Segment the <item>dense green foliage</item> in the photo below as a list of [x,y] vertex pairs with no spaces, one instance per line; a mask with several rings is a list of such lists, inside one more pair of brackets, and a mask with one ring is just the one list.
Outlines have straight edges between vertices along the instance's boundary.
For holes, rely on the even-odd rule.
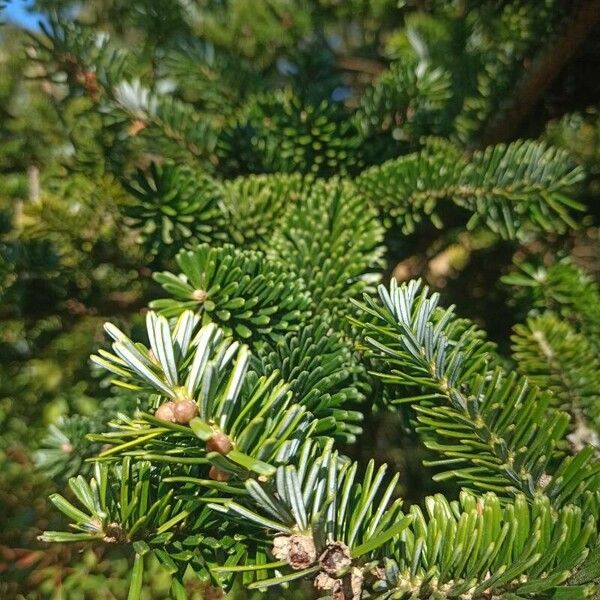
[[600,307],[597,215],[599,130],[598,112],[567,97],[559,111],[551,104],[561,83],[535,99],[533,111],[498,127],[562,43],[595,49],[594,39],[565,39],[590,2],[469,0],[437,1],[230,0],[217,2],[166,0],[35,0],[42,22],[31,32],[6,23],[0,31],[0,418],[4,433],[0,446],[0,597],[24,599],[269,598],[584,600],[600,594]]

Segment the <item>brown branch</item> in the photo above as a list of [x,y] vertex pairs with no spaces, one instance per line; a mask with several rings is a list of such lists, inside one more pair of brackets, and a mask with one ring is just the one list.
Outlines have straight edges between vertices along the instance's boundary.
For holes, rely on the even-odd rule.
[[336,66],[343,70],[359,72],[374,76],[376,76],[383,72],[385,68],[384,64],[378,61],[361,57],[341,56],[336,59]]
[[600,23],[600,0],[583,0],[563,32],[558,38],[553,38],[551,42],[541,53],[515,89],[505,108],[500,110],[497,117],[490,122],[478,143],[481,147],[513,139],[524,121],[535,107],[545,92],[593,31]]

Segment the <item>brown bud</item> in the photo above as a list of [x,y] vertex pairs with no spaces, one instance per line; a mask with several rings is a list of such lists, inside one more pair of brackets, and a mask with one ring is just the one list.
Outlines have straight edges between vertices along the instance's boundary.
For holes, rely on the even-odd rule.
[[169,401],[159,406],[155,412],[154,416],[158,419],[165,421],[172,422],[176,422],[175,415],[175,402]]
[[137,118],[139,119],[134,119],[127,129],[128,134],[133,137],[139,134],[142,130],[146,128],[147,124],[144,120]]
[[187,424],[197,415],[198,411],[197,405],[194,401],[187,399],[189,400],[182,400],[175,403],[174,410],[174,417],[176,422],[182,424]]
[[289,536],[276,536],[273,540],[272,554],[276,559],[284,561],[288,561],[289,547]]
[[225,597],[225,593],[221,588],[217,588],[208,584],[201,589],[201,597],[205,600],[221,600]]
[[212,465],[209,471],[209,478],[216,481],[223,482],[227,481],[231,478],[231,474],[223,471]]
[[120,524],[115,522],[109,524],[106,528],[105,533],[103,540],[106,543],[122,543],[126,541],[126,536]]
[[84,86],[86,89],[92,100],[97,101],[99,97],[99,86],[97,80],[96,74],[92,71],[84,71]]
[[362,597],[363,583],[363,573],[361,569],[354,567],[351,572],[340,578],[335,578],[321,571],[314,579],[314,587],[319,590],[328,591],[332,600],[358,600]]
[[306,568],[313,564],[316,559],[316,549],[312,537],[304,535],[295,534],[291,536],[278,536],[274,538],[272,552],[275,558],[286,561],[293,569],[298,570]]
[[323,571],[334,576],[339,576],[344,574],[351,565],[351,555],[348,547],[343,542],[334,542],[328,544],[325,550],[319,558],[319,562]]
[[304,536],[291,536],[290,541],[289,562],[293,569],[301,569],[309,566],[315,562],[316,558],[316,549],[312,537]]
[[225,434],[221,432],[216,432],[212,437],[207,440],[206,447],[207,451],[212,452],[218,452],[219,454],[226,455],[233,449],[233,445],[229,437]]
[[315,578],[313,583],[315,588],[319,590],[326,591],[333,590],[335,585],[340,581],[331,577],[324,572],[320,572]]

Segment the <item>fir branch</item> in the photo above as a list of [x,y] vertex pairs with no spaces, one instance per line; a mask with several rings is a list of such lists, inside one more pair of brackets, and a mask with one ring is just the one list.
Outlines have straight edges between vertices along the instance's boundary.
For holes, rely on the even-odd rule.
[[519,271],[508,275],[503,278],[504,283],[520,287],[529,295],[531,304],[538,309],[555,311],[575,327],[576,331],[581,331],[592,346],[597,355],[600,351],[600,294],[597,284],[590,276],[566,259],[548,267],[541,266],[537,267],[531,264],[525,263],[518,265]]
[[[156,467],[145,461],[134,461],[125,457],[121,462],[96,464],[93,476],[89,481],[80,476],[69,479],[69,488],[74,498],[74,502],[57,493],[49,499],[69,520],[70,531],[45,531],[39,539],[46,542],[90,542],[124,546],[136,553],[130,584],[129,598],[139,598],[139,589],[145,573],[142,557],[151,553],[173,578],[172,589],[180,587],[186,571],[190,566],[199,577],[216,579],[216,574],[211,573],[211,565],[229,554],[235,556],[244,551],[243,536],[237,534],[235,540],[227,522],[199,502],[198,486],[194,486],[195,498],[185,497],[188,485],[170,481],[171,467],[167,465]],[[204,487],[201,493],[207,498],[215,493]]]
[[[295,464],[279,467],[272,484],[261,484],[255,480],[248,480],[245,484],[248,494],[246,503],[227,499],[207,505],[214,510],[257,527],[272,536],[272,555],[281,561],[270,565],[258,564],[248,570],[264,571],[278,569],[273,576],[251,583],[250,589],[262,589],[305,577],[311,577],[316,588],[323,591],[346,587],[352,588],[352,597],[361,598],[363,582],[363,565],[394,538],[404,531],[413,519],[400,514],[401,500],[390,501],[399,476],[394,477],[384,486],[385,465],[375,470],[374,461],[370,462],[362,479],[357,476],[357,464],[340,458],[328,442],[321,452],[312,443],[304,446]],[[278,571],[287,566],[287,571]]]
[[596,518],[597,501],[582,508],[570,505],[555,511],[547,497],[537,497],[531,506],[523,495],[517,495],[513,501],[504,504],[493,492],[479,497],[463,492],[459,501],[450,502],[440,495],[425,499],[425,513],[417,506],[413,506],[409,513],[413,520],[393,547],[390,558],[385,561],[384,578],[373,586],[377,598],[388,600],[419,597],[451,598],[466,597],[475,600],[489,598],[543,598],[552,593],[555,598],[565,595],[583,600],[591,594],[600,575],[600,551]]
[[50,497],[57,508],[71,519],[71,527],[80,533],[45,532],[39,539],[58,542],[102,540],[106,543],[121,543],[142,540],[152,544],[166,543],[173,535],[172,529],[189,516],[194,509],[188,502],[175,499],[173,490],[158,477],[152,486],[150,476],[152,468],[149,463],[141,461],[133,462],[126,457],[122,462],[111,466],[100,464],[96,466],[95,475],[89,482],[80,476],[69,479],[69,488],[83,509],[79,509],[59,494]]
[[133,227],[140,229],[140,240],[156,254],[166,246],[194,245],[201,242],[208,243],[219,243],[227,239],[220,187],[207,175],[185,166],[179,166],[169,163],[159,166],[153,162],[147,172],[138,170],[136,174],[124,180],[124,187],[137,200],[124,207],[123,211]]
[[417,412],[418,431],[423,434],[426,446],[445,457],[430,464],[451,469],[435,478],[456,477],[469,486],[508,494],[523,493],[532,499],[541,494],[547,495],[556,506],[578,501],[597,486],[600,464],[592,460],[593,449],[587,448],[574,457],[566,457],[554,468],[554,460],[569,423],[568,414],[551,409],[552,394],[535,388],[526,379],[489,366],[486,343],[470,329],[456,335],[456,319],[451,308],[444,310],[438,308],[439,294],[431,294],[416,281],[398,286],[393,279],[389,291],[381,285],[379,289],[381,305],[366,296],[362,310],[376,320],[364,324],[368,354],[383,363],[387,371],[376,374],[382,381],[404,385],[415,390],[415,394],[406,398]]
[[345,316],[350,308],[348,298],[359,297],[362,292],[372,289],[372,284],[379,280],[383,253],[383,231],[377,220],[375,212],[349,181],[333,179],[328,181],[317,180],[306,197],[291,206],[280,229],[276,232],[270,244],[267,255],[282,262],[307,284],[316,312],[329,311],[334,319]]
[[394,140],[414,142],[423,134],[441,134],[444,124],[444,111],[447,107],[452,95],[450,74],[442,67],[423,62],[417,64],[412,61],[401,60],[392,63],[365,92],[356,115],[362,134],[368,137],[378,133],[389,132]]
[[515,326],[512,338],[513,355],[519,370],[523,374],[535,385],[551,390],[554,394],[554,404],[571,414],[573,431],[568,437],[576,451],[582,450],[588,443],[600,448],[598,433],[600,425],[600,359],[586,338],[572,329],[567,322],[562,321],[553,313],[547,312],[541,315],[530,317],[525,324]]
[[266,251],[270,245],[272,233],[282,226],[290,207],[301,202],[308,193],[313,181],[312,177],[304,177],[299,174],[273,174],[271,175],[254,175],[223,182],[223,202],[227,216],[227,226],[230,237],[237,244]]
[[361,423],[363,416],[359,409],[370,389],[365,368],[349,349],[345,338],[338,332],[332,329],[327,316],[307,325],[298,332],[292,332],[276,342],[268,343],[258,348],[255,358],[255,367],[258,372],[267,375],[277,371],[283,380],[289,384],[297,402],[305,406],[317,417],[332,417],[334,424],[334,430],[327,433],[347,444],[356,442],[357,437],[362,431]]
[[457,148],[448,143],[435,143],[418,153],[407,155],[367,170],[357,178],[357,187],[387,216],[398,222],[405,234],[413,232],[417,223],[427,217],[439,228],[442,224],[439,212],[443,200],[450,200],[472,214],[467,226],[471,229],[480,223],[504,238],[522,237],[531,231],[564,232],[567,226],[575,226],[569,211],[584,208],[569,196],[574,185],[582,179],[583,173],[579,167],[573,167],[564,151],[531,141],[519,141],[508,145],[493,146],[465,158]]
[[[222,332],[212,323],[195,332],[199,318],[186,310],[171,327],[165,318],[152,312],[147,313],[147,331],[151,348],[134,342],[113,325],[107,323],[106,330],[114,340],[111,353],[102,350],[91,360],[116,376],[112,383],[126,388],[143,392],[146,405],[155,410],[154,415],[144,413],[133,419],[124,417],[114,422],[115,431],[91,439],[112,446],[100,454],[100,458],[112,460],[116,456],[126,454],[143,460],[212,466],[206,475],[215,480],[227,480],[233,475],[242,476],[250,471],[263,475],[273,474],[274,468],[271,463],[284,462],[296,452],[301,440],[311,436],[319,424],[304,406],[292,402],[292,395],[286,385],[277,378],[277,371],[268,377],[259,377],[248,371],[250,356],[248,348],[225,338]],[[332,424],[323,423],[322,427],[327,430]]]
[[183,151],[183,156],[192,164],[199,164],[208,169],[214,165],[214,152],[217,142],[217,137],[212,125],[189,104],[150,89],[136,79],[120,81],[107,92],[109,101],[103,111],[113,122],[119,122],[130,135],[136,135],[135,130],[139,128],[148,136],[154,136],[159,151],[161,144],[168,142],[162,154],[167,158],[173,158],[172,153],[173,145]]
[[58,479],[63,482],[76,475],[88,475],[92,468],[91,464],[86,460],[100,453],[101,445],[91,441],[88,436],[105,430],[107,422],[117,413],[131,414],[138,404],[132,394],[123,393],[111,398],[103,400],[97,410],[90,416],[75,414],[60,418],[58,422],[49,426],[46,434],[42,440],[39,447],[32,455],[36,467],[47,476]]
[[244,339],[256,339],[265,336],[277,337],[282,334],[295,330],[308,314],[310,303],[309,293],[305,289],[304,282],[286,269],[280,261],[268,259],[260,252],[248,250],[240,250],[228,245],[218,248],[201,245],[194,251],[183,250],[175,257],[182,273],[178,276],[168,272],[158,273],[153,277],[174,297],[153,301],[149,306],[170,317],[189,309],[194,310],[205,319],[216,323]]
[[63,83],[65,76],[70,96],[83,94],[89,98],[98,114],[102,115],[106,126],[121,129],[121,137],[135,137],[141,132],[156,142],[158,150],[162,144],[165,156],[173,159],[173,147],[182,150],[188,161],[196,164],[200,162],[209,169],[212,165],[211,158],[217,142],[217,138],[212,126],[190,104],[151,88],[154,82],[140,79],[141,62],[135,53],[126,51],[116,45],[107,33],[99,34],[86,26],[54,16],[49,27],[42,25],[43,36],[33,39],[39,55],[35,58],[48,70],[47,77],[58,83]]
[[48,78],[58,83],[63,83],[65,77],[71,93],[85,93],[95,102],[99,101],[102,94],[107,92],[120,81],[132,78],[139,67],[138,57],[133,53],[117,47],[106,33],[101,33],[55,14],[51,14],[48,25],[40,23],[42,35],[31,37],[36,51],[33,56],[35,60],[44,66]]
[[309,174],[319,176],[346,175],[357,171],[363,166],[359,149],[362,139],[355,124],[348,116],[341,105],[325,100],[314,104],[305,100],[289,88],[250,97],[237,118],[222,130],[219,137],[218,153],[222,168],[227,172],[238,174],[279,172]]

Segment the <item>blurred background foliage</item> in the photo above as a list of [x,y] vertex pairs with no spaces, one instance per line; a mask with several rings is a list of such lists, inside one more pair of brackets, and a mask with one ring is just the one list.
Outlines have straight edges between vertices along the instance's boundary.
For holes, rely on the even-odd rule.
[[[600,52],[599,24],[576,25],[595,2],[555,0],[102,0],[37,0],[28,4],[29,15],[14,22],[10,0],[0,30],[0,518],[0,598],[124,598],[129,559],[103,560],[102,552],[38,544],[36,537],[42,529],[56,529],[45,499],[58,480],[75,472],[93,451],[84,436],[131,399],[114,397],[113,389],[91,368],[87,357],[103,342],[102,323],[109,319],[127,330],[141,325],[140,309],[160,294],[151,272],[173,267],[173,254],[183,244],[211,239],[210,216],[219,193],[232,193],[239,175],[298,172],[313,176],[356,175],[364,168],[421,148],[425,136],[442,136],[471,149],[520,137],[540,138],[566,150],[572,161],[585,167],[587,177],[578,193],[588,212],[577,232],[521,242],[503,241],[486,229],[464,230],[458,209],[445,208],[443,231],[423,222],[408,236],[392,225],[387,232],[386,272],[401,280],[422,275],[466,316],[476,319],[503,349],[510,345],[510,327],[527,313],[528,304],[498,280],[516,259],[548,264],[568,254],[595,276],[600,272],[597,219],[600,194],[600,115],[598,111]],[[430,491],[421,462],[424,451],[409,434],[398,440],[399,417],[368,415],[364,434],[377,442],[365,457],[391,462],[403,474],[401,494],[414,502]],[[232,215],[232,240],[266,236],[260,216],[266,205],[278,219],[278,198],[260,196],[258,179],[244,215]],[[178,198],[161,196],[160,177],[183,177],[200,189]],[[158,566],[144,597],[168,598],[168,579]],[[184,171],[149,171],[150,161],[175,161]],[[190,590],[192,597],[212,598],[210,589]],[[202,224],[181,214],[204,214]],[[47,430],[68,417],[66,427]]]

